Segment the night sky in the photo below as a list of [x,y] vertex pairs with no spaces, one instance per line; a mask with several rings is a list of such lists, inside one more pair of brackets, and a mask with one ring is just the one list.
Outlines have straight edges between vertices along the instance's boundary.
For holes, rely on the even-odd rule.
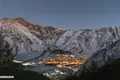
[[9,18],[23,17],[24,18],[30,22],[32,23],[39,24],[42,26],[54,26],[59,28],[72,29],[76,29],[97,28],[113,26],[120,26],[120,0],[0,0],[0,18],[8,17]]

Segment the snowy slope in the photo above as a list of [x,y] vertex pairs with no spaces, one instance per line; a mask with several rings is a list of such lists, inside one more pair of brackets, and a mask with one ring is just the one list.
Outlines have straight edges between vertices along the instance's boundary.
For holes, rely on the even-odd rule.
[[42,27],[39,25],[32,24],[28,22],[22,18],[5,18],[0,20],[0,34],[1,32],[3,36],[4,34],[4,39],[8,41],[11,45],[17,45],[18,47],[18,55],[24,54],[29,55],[29,54],[42,55],[39,57],[42,57],[48,55],[52,50],[59,49],[67,50],[72,52],[72,54],[78,54],[90,56],[95,52],[98,50],[102,49],[109,45],[110,45],[116,41],[120,38],[120,27],[109,27],[97,29],[88,29],[70,30],[64,30],[53,27],[52,26]]
[[112,62],[116,59],[120,58],[120,40],[119,40],[115,42],[109,46],[105,48],[94,53],[82,66],[77,72],[77,73],[75,74],[80,75],[85,72],[93,70],[96,71],[103,66],[106,65],[107,62],[107,64]]
[[44,46],[43,44],[42,46],[42,41],[34,35],[30,33],[29,29],[22,25],[16,22],[15,23],[12,19],[8,19],[6,20],[0,20],[0,33],[4,36],[4,40],[8,41],[11,45],[12,47],[12,45],[16,45],[18,48],[18,54],[23,54],[21,53],[29,54],[29,53],[37,51],[38,53],[38,51],[42,51]]

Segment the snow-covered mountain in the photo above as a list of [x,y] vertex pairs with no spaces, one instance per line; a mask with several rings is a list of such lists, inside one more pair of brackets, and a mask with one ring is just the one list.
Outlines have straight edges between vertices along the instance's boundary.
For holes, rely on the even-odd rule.
[[108,46],[105,48],[94,53],[93,54],[80,68],[76,73],[76,75],[84,75],[85,74],[86,75],[90,73],[90,72],[94,72],[98,71],[101,67],[111,63],[115,61],[116,59],[120,59],[120,38],[119,40],[115,42],[109,46]]
[[95,29],[88,29],[70,30],[64,30],[50,26],[44,27],[42,27],[39,25],[32,24],[26,21],[25,19],[21,18],[2,18],[4,19],[0,19],[0,32],[4,37],[4,39],[10,43],[12,45],[16,45],[18,48],[18,57],[23,56],[28,59],[42,55],[42,57],[51,53],[49,52],[56,49],[61,49],[72,52],[72,54],[78,54],[90,56],[92,55],[92,53],[98,50],[102,49],[120,39],[120,27],[110,27]]

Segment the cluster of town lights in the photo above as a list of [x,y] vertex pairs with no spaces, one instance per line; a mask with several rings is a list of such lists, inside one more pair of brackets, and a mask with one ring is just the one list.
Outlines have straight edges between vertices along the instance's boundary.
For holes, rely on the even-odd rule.
[[[84,60],[80,59],[82,60],[78,59],[75,58],[77,57],[73,55],[63,54],[56,54],[56,57],[58,58],[52,58],[44,59],[43,62],[44,64],[49,65],[58,65],[65,66],[76,65],[76,66],[80,65],[84,63]],[[67,58],[71,58],[71,60],[67,60]],[[66,58],[66,60],[63,59]]]

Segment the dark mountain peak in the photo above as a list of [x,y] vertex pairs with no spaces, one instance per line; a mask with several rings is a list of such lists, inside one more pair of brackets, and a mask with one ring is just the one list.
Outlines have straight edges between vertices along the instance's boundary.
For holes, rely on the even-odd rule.
[[12,19],[16,21],[19,23],[25,26],[29,26],[30,22],[29,24],[28,21],[27,21],[23,18],[21,17],[16,18]]

